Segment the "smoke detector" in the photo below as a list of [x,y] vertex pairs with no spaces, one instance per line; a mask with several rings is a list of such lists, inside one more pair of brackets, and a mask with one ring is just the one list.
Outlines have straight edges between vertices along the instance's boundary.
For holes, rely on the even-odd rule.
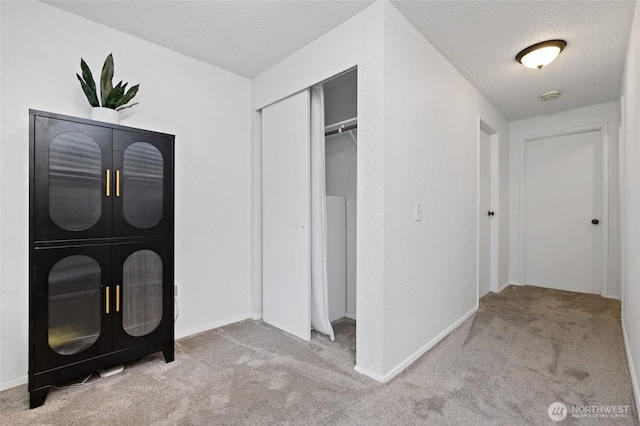
[[556,99],[560,97],[561,94],[560,91],[550,91],[541,95],[540,98],[543,101],[551,101]]

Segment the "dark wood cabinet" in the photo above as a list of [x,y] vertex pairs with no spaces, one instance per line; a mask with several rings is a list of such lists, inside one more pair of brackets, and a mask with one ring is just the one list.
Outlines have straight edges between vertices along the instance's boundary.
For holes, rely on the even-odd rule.
[[30,110],[30,302],[29,387],[31,408],[42,405],[50,385],[161,350],[169,363],[174,357],[173,294],[173,194],[174,136],[38,111]]

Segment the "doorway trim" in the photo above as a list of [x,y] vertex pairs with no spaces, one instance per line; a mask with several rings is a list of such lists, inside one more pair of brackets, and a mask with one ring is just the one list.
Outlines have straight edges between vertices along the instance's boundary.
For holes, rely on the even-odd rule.
[[522,285],[527,285],[526,262],[526,240],[527,216],[525,208],[526,192],[526,152],[527,142],[556,137],[572,135],[594,131],[600,131],[600,145],[602,178],[601,183],[601,228],[601,279],[600,296],[609,297],[608,292],[608,247],[609,241],[608,236],[609,216],[608,193],[608,148],[609,144],[608,123],[603,122],[588,125],[530,135],[522,138],[520,142],[520,198],[519,202],[521,219],[520,234],[520,274]]
[[479,300],[480,272],[480,218],[479,214],[480,208],[480,160],[480,132],[483,130],[490,135],[490,157],[491,161],[490,176],[491,206],[492,210],[496,213],[494,224],[492,223],[489,236],[490,240],[490,254],[489,276],[490,284],[489,288],[490,292],[497,293],[501,291],[498,278],[499,272],[499,225],[500,221],[499,196],[499,132],[485,121],[478,115],[477,136],[477,169],[478,173],[477,188],[477,236],[476,240],[477,252],[476,283],[476,300]]

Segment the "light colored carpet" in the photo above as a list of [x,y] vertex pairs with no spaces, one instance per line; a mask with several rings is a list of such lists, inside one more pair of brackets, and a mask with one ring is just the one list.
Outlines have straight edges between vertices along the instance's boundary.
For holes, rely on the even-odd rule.
[[[165,425],[183,424],[222,425],[301,424],[334,425],[548,425],[639,425],[621,332],[619,302],[594,296],[530,287],[509,287],[500,294],[489,294],[483,298],[477,313],[395,379],[383,385],[355,372],[355,322],[343,319],[336,324],[336,342],[314,333],[312,342],[302,342],[259,321],[245,321],[179,340],[176,344],[176,360],[166,365],[160,354],[127,364],[125,372],[84,387],[52,389],[42,407],[29,411],[26,385],[0,393],[0,423],[12,425],[96,424]],[[547,413],[548,406],[556,400],[569,406],[629,406],[629,414],[623,418],[568,418],[558,423],[552,422]]]

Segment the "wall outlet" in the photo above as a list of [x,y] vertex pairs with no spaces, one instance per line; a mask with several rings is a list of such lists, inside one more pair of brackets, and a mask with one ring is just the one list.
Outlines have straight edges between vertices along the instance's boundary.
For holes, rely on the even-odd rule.
[[415,205],[415,220],[417,221],[421,221],[422,219],[422,206],[420,202],[416,202]]

